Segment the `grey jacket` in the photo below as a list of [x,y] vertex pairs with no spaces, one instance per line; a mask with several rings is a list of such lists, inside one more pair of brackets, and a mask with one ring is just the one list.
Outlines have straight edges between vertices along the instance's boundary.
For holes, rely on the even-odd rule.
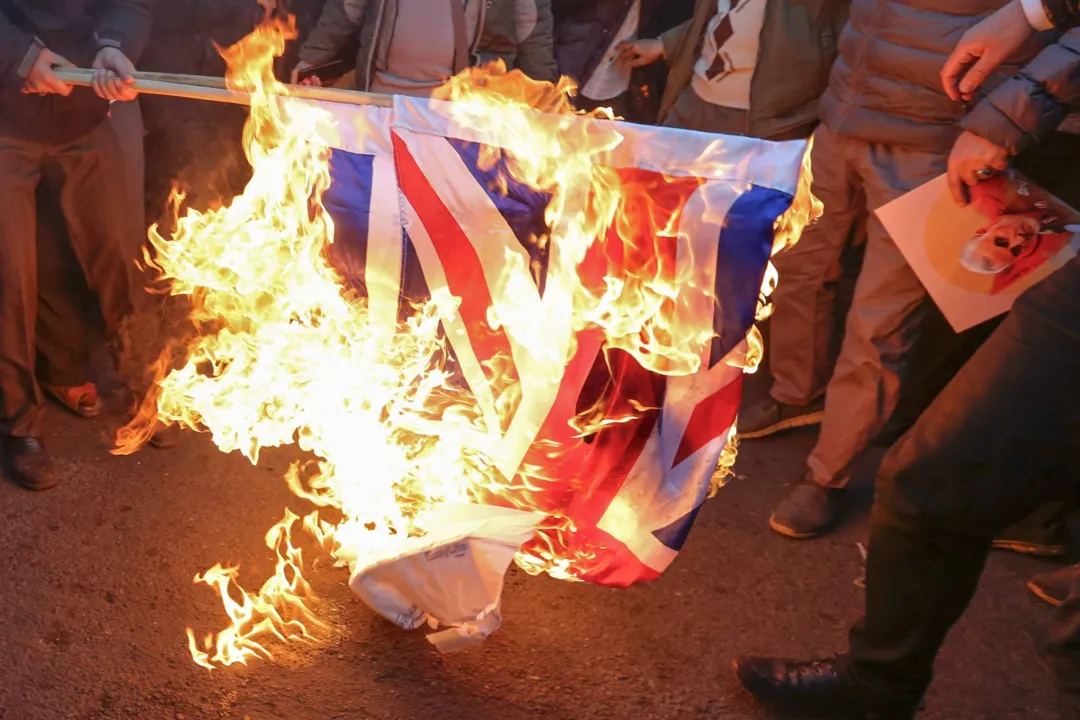
[[1057,43],[1046,48],[1016,76],[1006,82],[984,99],[961,123],[964,128],[1008,150],[1015,155],[1036,143],[1058,127],[1069,111],[1080,109],[1080,29],[1074,29],[1063,36]]
[[[872,142],[898,145],[947,154],[955,140],[965,109],[962,104],[951,101],[941,88],[940,71],[949,54],[969,28],[1008,2],[1004,0],[852,0],[849,21],[840,38],[839,55],[821,104],[822,122],[835,133]],[[1002,65],[984,84],[985,92],[991,92],[1054,39],[1052,35],[1039,34],[1009,62]]]
[[[504,60],[509,68],[517,68],[533,79],[555,81],[558,76],[553,47],[551,0],[485,0],[481,6],[481,20],[482,32],[477,34],[471,53],[480,63],[498,59]],[[356,66],[356,85],[361,91],[370,88],[376,68],[376,50],[387,46],[384,33],[390,33],[397,10],[397,0],[328,0],[318,23],[301,48],[300,59],[315,66],[334,60],[350,40],[359,35],[359,48]]]
[[[847,17],[849,0],[769,0],[766,6],[758,59],[751,82],[750,103],[745,134],[755,137],[771,137],[811,125],[818,119],[818,101],[825,88],[836,53],[837,37]],[[670,72],[660,109],[661,124],[681,93],[689,86],[708,24],[717,12],[717,0],[697,0],[693,19],[661,36]]]

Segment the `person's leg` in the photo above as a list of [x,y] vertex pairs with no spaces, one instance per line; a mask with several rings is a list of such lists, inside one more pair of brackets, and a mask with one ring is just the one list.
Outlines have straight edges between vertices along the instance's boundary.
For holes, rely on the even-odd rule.
[[41,442],[44,401],[35,376],[35,329],[37,313],[37,263],[35,189],[39,181],[43,148],[37,144],[8,137],[0,137],[0,194],[6,205],[0,213],[0,360],[0,441],[4,470],[10,479],[28,489],[39,490],[54,486],[57,482],[51,461]]
[[107,332],[111,335],[118,331],[121,321],[132,311],[132,294],[131,279],[127,270],[124,249],[132,244],[131,236],[134,226],[130,219],[121,159],[115,137],[104,123],[85,137],[62,148],[50,159],[62,176],[61,205],[71,241],[85,275],[87,283],[97,296]]
[[0,196],[4,201],[4,207],[0,213],[0,311],[3,315],[0,325],[0,433],[10,437],[40,437],[43,406],[43,399],[35,378],[35,328],[37,316],[37,283],[36,212],[35,189],[40,179],[41,148],[32,143],[0,136]]
[[[867,222],[867,247],[846,326],[846,333],[834,374],[827,388],[825,416],[820,437],[807,463],[815,481],[824,487],[841,488],[848,483],[851,462],[884,426],[897,402],[913,344],[925,309],[926,291],[875,214]],[[868,208],[871,212],[943,173],[947,159],[942,155],[867,144],[857,160],[865,188]]]
[[767,349],[768,368],[773,380],[771,397],[744,404],[739,423],[740,436],[748,439],[770,435],[780,430],[820,421],[820,406],[811,413],[801,411],[820,398],[828,378],[823,368],[828,365],[834,325],[835,284],[841,274],[840,259],[855,227],[862,227],[861,215],[865,214],[865,203],[857,176],[847,159],[848,142],[822,126],[815,132],[811,160],[813,175],[812,193],[823,203],[823,215],[805,230],[797,243],[779,253],[772,260],[780,277],[772,298],[773,313],[770,319],[770,345]]
[[737,663],[740,678],[760,697],[768,701],[811,702],[901,708],[908,718],[931,680],[933,662],[948,630],[965,609],[974,592],[994,534],[1047,500],[1073,495],[1080,480],[1073,470],[1080,442],[1080,326],[1080,260],[1075,260],[1021,297],[1008,317],[887,456],[878,477],[867,563],[865,616],[850,632],[850,655],[839,663],[819,662],[810,697],[807,683],[795,680],[809,664],[750,657]]

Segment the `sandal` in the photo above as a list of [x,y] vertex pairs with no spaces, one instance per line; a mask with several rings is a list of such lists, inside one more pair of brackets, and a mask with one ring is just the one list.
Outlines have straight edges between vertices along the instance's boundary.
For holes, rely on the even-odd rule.
[[96,386],[91,381],[81,386],[69,387],[43,384],[42,388],[62,405],[81,417],[89,419],[98,417],[103,409],[103,404],[97,392]]

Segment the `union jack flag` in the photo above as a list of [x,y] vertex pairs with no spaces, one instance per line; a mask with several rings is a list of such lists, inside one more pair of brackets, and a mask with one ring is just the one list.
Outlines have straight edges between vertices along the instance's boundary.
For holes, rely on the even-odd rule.
[[[368,296],[371,320],[392,327],[402,317],[402,300],[423,300],[442,288],[461,300],[457,314],[444,325],[460,373],[486,413],[496,413],[485,362],[499,355],[509,360],[503,369],[520,379],[521,397],[512,416],[500,426],[502,451],[493,462],[510,481],[528,466],[548,480],[542,508],[571,520],[574,530],[564,542],[592,559],[576,573],[584,580],[620,587],[656,578],[676,557],[709,490],[711,478],[734,426],[741,397],[741,368],[728,360],[744,351],[774,239],[774,224],[794,201],[805,145],[713,136],[700,133],[619,123],[616,127],[625,139],[610,160],[625,184],[635,184],[654,204],[634,231],[651,242],[636,244],[609,237],[606,268],[615,252],[628,272],[649,263],[682,271],[690,279],[679,300],[713,321],[714,340],[702,353],[701,371],[689,376],[664,376],[646,369],[629,353],[604,348],[603,333],[586,330],[576,336],[576,349],[560,378],[536,372],[529,352],[506,333],[488,327],[487,310],[515,254],[531,270],[536,292],[520,301],[539,323],[560,310],[542,290],[548,256],[534,241],[545,232],[545,210],[551,198],[509,178],[503,167],[483,168],[481,151],[496,142],[483,131],[458,127],[437,103],[396,97],[393,108],[322,105],[337,120],[330,143],[332,184],[323,199],[337,227],[332,262]],[[578,437],[569,421],[602,394],[608,413],[633,413],[634,421],[613,424],[588,437]],[[679,226],[670,239],[655,237],[675,217]],[[702,156],[710,156],[709,171],[687,172]],[[635,257],[634,246],[655,249],[655,257]],[[572,348],[570,336],[551,339]]]

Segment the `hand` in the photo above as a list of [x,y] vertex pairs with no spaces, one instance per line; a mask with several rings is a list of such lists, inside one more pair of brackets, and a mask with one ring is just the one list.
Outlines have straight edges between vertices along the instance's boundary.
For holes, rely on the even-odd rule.
[[664,47],[662,41],[658,39],[642,39],[638,40],[621,42],[616,48],[620,61],[628,64],[632,67],[639,67],[651,64],[664,57]]
[[954,101],[969,101],[974,97],[974,92],[999,65],[1015,53],[1032,35],[1034,31],[1023,10],[1020,0],[1013,0],[999,10],[968,30],[964,35],[946,62],[941,72],[941,80],[946,94]]
[[985,170],[1002,171],[1007,168],[1008,152],[995,144],[971,132],[964,132],[957,140],[949,157],[947,175],[949,187],[954,200],[959,206],[966,206],[970,200],[968,187],[973,186],[983,179],[979,173]]
[[298,84],[306,86],[312,86],[321,87],[322,83],[320,78],[314,75],[307,77],[302,81],[298,78],[301,72],[312,67],[312,64],[301,60],[292,71],[290,81],[293,84]]
[[73,89],[73,86],[60,80],[54,73],[54,67],[74,67],[73,63],[47,49],[42,49],[25,82],[22,92],[27,93],[69,95]]
[[133,87],[135,80],[135,68],[131,61],[117,48],[107,47],[99,51],[92,65],[95,71],[93,77],[92,86],[97,94],[103,99],[122,102],[133,100],[137,97],[138,93]]

